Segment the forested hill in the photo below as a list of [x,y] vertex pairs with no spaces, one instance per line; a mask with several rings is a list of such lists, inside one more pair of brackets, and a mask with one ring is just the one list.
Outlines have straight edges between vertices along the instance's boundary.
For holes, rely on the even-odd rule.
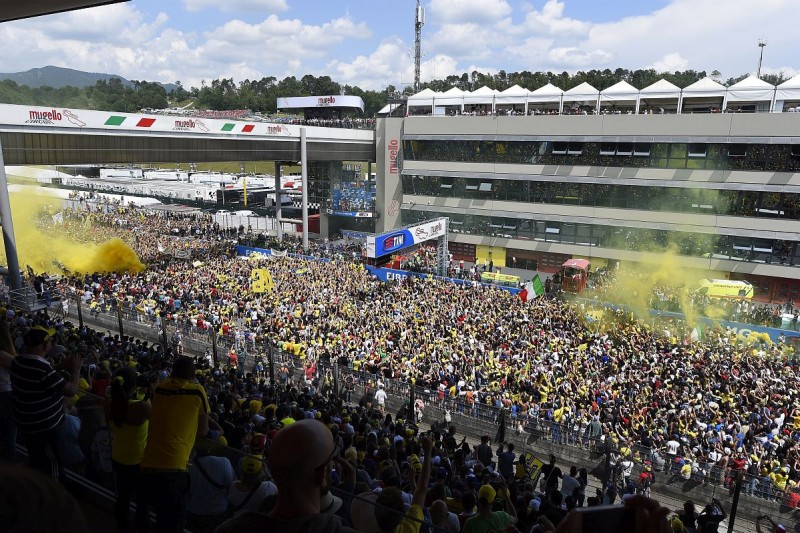
[[[129,112],[137,112],[144,108],[162,109],[172,106],[189,106],[199,109],[227,110],[232,109],[245,109],[268,114],[276,113],[276,102],[279,97],[346,94],[362,97],[365,103],[365,116],[372,116],[387,103],[387,95],[398,90],[391,85],[380,91],[364,90],[356,86],[343,85],[326,76],[305,75],[301,78],[289,77],[279,80],[274,76],[236,82],[231,78],[218,79],[187,90],[179,81],[166,86],[156,82],[129,81],[116,77],[97,80],[94,84],[82,87],[68,86],[56,88],[48,86],[31,87],[8,79],[0,80],[0,103],[6,103]],[[501,91],[514,85],[533,90],[550,83],[567,90],[585,81],[601,91],[624,79],[639,90],[663,78],[682,88],[706,76],[706,72],[690,70],[670,73],[661,73],[652,69],[632,70],[620,69],[593,70],[574,73],[531,72],[527,71],[508,73],[502,70],[495,74],[473,72],[435,80],[422,84],[422,88],[430,88],[435,91],[445,91],[455,86],[468,92],[484,85]],[[726,80],[719,79],[719,72],[713,71],[709,75],[727,86],[745,78],[747,74]],[[765,81],[775,84],[785,81],[786,77],[779,74],[762,76]],[[409,96],[413,91],[409,86],[402,91]]]

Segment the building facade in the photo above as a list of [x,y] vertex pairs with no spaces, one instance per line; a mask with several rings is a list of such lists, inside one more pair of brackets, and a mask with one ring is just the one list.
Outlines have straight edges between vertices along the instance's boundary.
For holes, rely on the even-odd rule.
[[[441,216],[451,217],[450,251],[458,259],[483,261],[486,257],[498,264],[553,272],[570,257],[588,257],[595,267],[624,262],[655,262],[662,253],[676,253],[683,268],[698,270],[698,275],[746,279],[755,285],[757,298],[775,301],[798,300],[800,272],[800,113],[706,113],[698,114],[645,114],[489,116],[425,116],[382,119],[377,127],[378,207],[383,217],[378,231]],[[391,203],[400,203],[395,214]]]

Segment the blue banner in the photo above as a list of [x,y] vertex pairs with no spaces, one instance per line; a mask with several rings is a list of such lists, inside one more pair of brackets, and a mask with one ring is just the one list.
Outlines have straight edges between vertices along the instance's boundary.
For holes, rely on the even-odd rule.
[[[431,277],[431,275],[427,274],[402,270],[375,267],[368,265],[364,265],[364,268],[374,275],[380,280],[385,282],[410,277]],[[463,279],[433,276],[433,278],[460,285],[468,284],[472,286],[475,282],[471,280],[463,280]],[[517,294],[522,290],[518,288],[505,287],[492,284],[482,283],[480,285],[488,285],[502,289],[513,294]]]

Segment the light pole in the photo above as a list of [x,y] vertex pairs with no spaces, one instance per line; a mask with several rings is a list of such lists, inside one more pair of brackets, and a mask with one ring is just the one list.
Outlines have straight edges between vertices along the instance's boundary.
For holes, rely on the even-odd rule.
[[760,49],[760,56],[758,65],[757,76],[760,80],[761,78],[761,72],[763,57],[763,51],[767,44],[767,41],[763,39],[759,39],[758,41],[758,45]]

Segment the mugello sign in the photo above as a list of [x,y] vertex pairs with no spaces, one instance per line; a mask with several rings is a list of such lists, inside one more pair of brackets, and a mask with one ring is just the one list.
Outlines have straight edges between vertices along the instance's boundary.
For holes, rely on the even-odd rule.
[[[248,134],[275,137],[299,137],[299,126],[257,122],[234,122],[222,119],[203,119],[192,117],[180,117],[165,115],[153,115],[133,114],[88,110],[38,107],[7,104],[0,104],[0,125],[6,128],[38,126],[100,130],[126,130],[130,131],[145,130],[156,132],[183,132],[201,135],[237,135]],[[314,127],[307,127],[308,130],[318,129]]]

